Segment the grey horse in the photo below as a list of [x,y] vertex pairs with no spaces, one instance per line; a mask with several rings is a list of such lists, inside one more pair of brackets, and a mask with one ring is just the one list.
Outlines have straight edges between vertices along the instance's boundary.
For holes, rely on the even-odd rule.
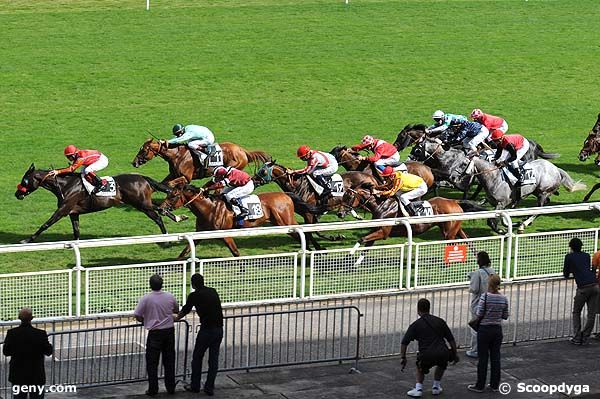
[[[460,151],[453,152],[444,150],[441,144],[430,140],[426,140],[419,144],[426,156],[437,157],[438,161],[443,159],[446,163],[444,167],[450,172],[449,180],[455,185],[459,185],[466,177],[475,176],[485,191],[488,201],[498,210],[516,206],[517,202],[513,195],[513,186],[504,178],[502,170],[492,163],[477,157],[471,158],[467,157]],[[536,195],[538,206],[543,206],[548,202],[550,195],[557,193],[562,184],[569,192],[584,190],[588,187],[582,183],[574,181],[566,172],[544,159],[538,159],[527,163],[531,166],[535,177],[535,183],[523,185],[520,189],[520,197],[523,198],[530,195]],[[520,233],[534,221],[537,216],[532,216],[520,224],[518,229]],[[491,226],[497,231],[497,227]]]

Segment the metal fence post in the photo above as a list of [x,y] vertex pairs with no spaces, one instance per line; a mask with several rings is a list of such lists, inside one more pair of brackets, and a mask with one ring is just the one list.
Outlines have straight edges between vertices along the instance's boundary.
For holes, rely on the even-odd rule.
[[510,312],[514,315],[514,325],[513,342],[513,346],[516,345],[517,341],[517,332],[519,324],[518,324],[520,305],[520,296],[521,284],[517,282],[517,289],[516,304],[515,306],[516,308],[514,312]]
[[[189,235],[182,236],[186,239],[190,248],[190,257],[187,259],[190,264],[190,276],[194,275],[195,271],[196,259],[197,261],[196,255],[195,244],[193,238]],[[186,301],[187,291],[187,283],[185,273],[183,274],[182,291],[183,296],[182,301]]]
[[507,248],[505,261],[506,265],[505,268],[506,272],[505,281],[512,281],[511,273],[512,247],[513,231],[512,224],[512,220],[509,214],[504,211],[499,213],[502,219],[507,225],[507,231],[506,235],[507,239]]
[[301,246],[300,253],[301,270],[300,283],[300,298],[305,298],[306,279],[305,275],[306,271],[306,256],[307,250],[306,237],[304,232],[301,227],[297,227],[292,229],[291,228],[291,232],[295,232],[299,237]]
[[[81,299],[82,301],[81,292],[81,272],[83,268],[81,265],[81,256],[79,246],[75,243],[69,244],[69,248],[73,250],[75,255],[75,266],[73,269],[76,274],[76,296],[75,294],[76,307],[75,316],[81,316]],[[69,315],[72,315],[72,305],[70,304],[69,309]],[[71,294],[69,302],[70,303],[72,295]],[[86,294],[87,296],[87,289]]]
[[413,240],[412,227],[406,218],[400,220],[400,224],[404,225],[407,231],[407,244],[408,248],[407,253],[407,265],[406,286],[407,290],[412,288],[411,282],[412,274],[412,254]]

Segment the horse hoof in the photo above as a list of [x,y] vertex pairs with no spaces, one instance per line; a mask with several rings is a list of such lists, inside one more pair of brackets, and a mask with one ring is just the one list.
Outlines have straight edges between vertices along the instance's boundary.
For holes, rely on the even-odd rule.
[[30,238],[26,238],[28,239],[24,239],[20,241],[19,240],[19,244],[27,244],[32,242],[32,239]]

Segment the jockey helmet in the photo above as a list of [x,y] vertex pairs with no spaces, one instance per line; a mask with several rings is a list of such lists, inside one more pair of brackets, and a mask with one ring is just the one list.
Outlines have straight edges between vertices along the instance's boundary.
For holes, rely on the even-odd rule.
[[499,129],[495,129],[492,133],[490,137],[490,139],[494,141],[502,139],[503,136],[504,138],[504,133],[500,130]]
[[381,175],[386,177],[389,176],[393,175],[395,171],[394,171],[393,167],[392,167],[388,165],[381,171]]
[[372,136],[368,135],[365,135],[362,139],[362,144],[369,145],[373,145],[375,140]]
[[445,114],[442,110],[437,110],[433,113],[432,118],[432,119],[437,120],[442,120],[444,118]]
[[213,174],[214,177],[220,179],[222,179],[226,177],[229,172],[229,171],[226,167],[222,166],[218,166],[218,167],[214,169]]
[[67,156],[71,156],[73,155],[79,151],[77,147],[73,145],[68,145],[64,150],[64,155]]
[[173,126],[172,131],[175,136],[179,136],[185,133],[185,127],[181,124],[177,124]]
[[312,155],[312,151],[309,146],[305,145],[301,145],[297,150],[297,157],[301,159],[305,159]]
[[470,115],[470,117],[474,120],[476,120],[482,117],[483,117],[483,113],[481,109],[474,109]]

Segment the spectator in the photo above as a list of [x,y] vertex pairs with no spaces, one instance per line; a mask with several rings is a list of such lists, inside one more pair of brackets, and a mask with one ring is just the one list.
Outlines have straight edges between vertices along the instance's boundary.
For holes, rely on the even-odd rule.
[[[600,295],[600,289],[598,284],[597,277],[591,268],[590,255],[582,250],[583,245],[580,239],[574,238],[569,241],[570,253],[565,256],[564,262],[563,273],[564,277],[568,279],[571,273],[574,276],[577,286],[576,294],[574,298],[573,309],[573,325],[574,335],[571,339],[571,343],[578,345],[582,345],[587,344],[594,326],[597,309],[598,296]],[[583,331],[581,328],[581,313],[585,304],[587,304],[587,320]]]
[[207,395],[212,396],[214,393],[214,386],[218,368],[219,350],[223,335],[223,316],[220,298],[215,289],[205,286],[203,276],[196,273],[191,278],[191,284],[195,291],[188,295],[186,302],[177,316],[176,320],[181,319],[191,311],[193,306],[200,319],[200,329],[197,335],[192,361],[192,365],[191,384],[183,386],[187,391],[194,392],[200,392],[203,357],[207,349],[209,350],[208,367],[208,372],[203,390]]
[[494,274],[489,277],[488,282],[488,292],[481,296],[479,302],[477,309],[477,316],[482,317],[477,336],[478,353],[477,380],[475,384],[468,385],[468,389],[475,392],[483,392],[487,376],[488,358],[491,364],[490,379],[490,387],[494,392],[498,392],[500,383],[501,370],[500,355],[500,349],[503,337],[501,321],[508,319],[508,300],[503,294],[499,293],[500,280],[499,276]]
[[[596,277],[599,284],[600,284],[600,250],[594,253],[592,260],[592,266],[594,269],[596,273]],[[600,315],[600,296],[599,294],[598,298],[596,310],[597,315]],[[595,334],[594,339],[600,340],[600,332]]]
[[134,312],[135,319],[143,323],[148,332],[146,346],[146,364],[149,386],[146,395],[155,396],[158,392],[158,367],[161,354],[164,371],[164,377],[165,387],[168,393],[174,393],[176,385],[175,378],[175,347],[174,314],[178,313],[179,309],[176,299],[171,293],[161,291],[163,284],[163,280],[158,274],[151,276],[149,281],[152,291],[141,298]]
[[[418,351],[416,365],[416,383],[415,388],[407,392],[407,395],[413,397],[420,397],[423,395],[422,388],[425,376],[434,365],[435,367],[432,394],[437,396],[443,391],[441,385],[441,380],[449,360],[455,363],[459,361],[456,350],[456,343],[452,334],[448,326],[444,320],[430,314],[430,302],[423,298],[418,301],[417,307],[419,318],[409,326],[401,342],[401,362],[403,370],[407,363],[406,354],[407,347],[410,342],[416,339],[418,342]],[[444,338],[450,345],[451,349],[449,351],[445,343]]]
[[[488,279],[490,275],[496,274],[492,268],[490,259],[488,253],[484,251],[477,252],[477,262],[479,269],[470,273],[469,272],[470,284],[469,291],[471,294],[471,305],[470,307],[473,318],[476,317],[477,309],[481,295],[487,293],[488,283]],[[470,329],[471,335],[471,342],[470,349],[466,351],[466,356],[474,358],[478,358],[477,341],[477,331]]]
[[14,397],[18,399],[32,398],[44,398],[44,392],[20,392],[20,386],[43,386],[46,382],[44,363],[44,356],[50,356],[53,352],[53,347],[49,342],[46,332],[40,329],[34,328],[31,323],[33,317],[31,309],[27,308],[23,308],[19,313],[18,317],[21,321],[20,326],[7,331],[3,348],[3,355],[11,357],[9,367],[9,374],[8,379],[13,385],[13,389]]

